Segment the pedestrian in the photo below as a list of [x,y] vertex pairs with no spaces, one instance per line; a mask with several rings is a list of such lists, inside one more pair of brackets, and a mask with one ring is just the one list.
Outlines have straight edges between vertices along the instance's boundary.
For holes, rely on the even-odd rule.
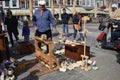
[[[41,0],[37,3],[39,4],[39,9],[38,9],[34,12],[33,19],[33,24],[36,31],[35,36],[41,37],[41,35],[45,34],[47,37],[47,39],[52,40],[52,31],[53,29],[53,32],[56,32],[56,24],[55,20],[50,11],[51,10],[46,9],[45,5],[46,3],[46,1],[45,0]],[[50,25],[51,23],[53,28],[51,31],[51,29]],[[39,47],[41,47],[41,45],[39,42]],[[48,46],[47,48],[47,53],[48,51]]]
[[63,32],[65,36],[69,37],[69,32],[68,23],[70,16],[69,18],[69,14],[66,13],[66,9],[64,7],[63,10],[63,14],[61,16],[63,28]]
[[24,21],[24,25],[22,31],[22,36],[24,36],[24,41],[29,41],[30,30],[28,25],[28,21]]
[[112,4],[111,9],[112,10],[110,16],[111,19],[116,19],[116,15],[118,10],[117,8],[118,8],[117,4]]
[[[74,41],[81,40],[79,41],[83,41],[83,37],[82,28],[82,17],[80,13],[80,11],[76,11],[74,15],[73,16],[73,22],[74,34],[73,35]],[[76,40],[77,33],[78,31],[80,35],[81,36],[77,39]]]
[[12,47],[14,46],[14,43],[12,34],[13,34],[17,42],[19,40],[18,35],[19,34],[18,31],[17,27],[18,25],[18,21],[16,17],[12,15],[12,12],[9,8],[7,11],[7,15],[6,15],[4,24],[7,25],[7,29],[9,37]]
[[[112,20],[117,21],[115,24],[111,26],[111,41],[112,43],[117,40],[120,36],[120,23],[119,19],[120,21],[119,16],[116,16],[120,13],[117,11],[120,11],[116,8],[118,7],[117,4],[114,4],[110,7],[112,8],[112,12],[110,16]],[[117,27],[114,27],[114,25],[118,25]]]

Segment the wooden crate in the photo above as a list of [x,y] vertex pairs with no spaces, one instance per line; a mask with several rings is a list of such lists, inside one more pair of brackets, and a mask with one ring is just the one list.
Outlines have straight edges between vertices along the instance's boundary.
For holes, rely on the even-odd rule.
[[[84,53],[84,46],[82,45],[78,45],[74,46],[68,45],[66,43],[65,48],[65,56],[72,59],[77,61],[82,60],[81,54],[82,56]],[[86,55],[89,56],[90,56],[90,47],[89,46],[85,46],[87,47],[86,50]]]
[[20,41],[22,42],[18,42],[17,47],[17,51],[21,54],[29,54],[34,52],[35,51],[34,48],[33,44],[29,42],[28,42]]

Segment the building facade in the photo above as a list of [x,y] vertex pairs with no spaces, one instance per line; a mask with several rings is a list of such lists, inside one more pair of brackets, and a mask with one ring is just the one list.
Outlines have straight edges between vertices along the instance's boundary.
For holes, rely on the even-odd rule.
[[[30,0],[11,0],[9,1],[2,1],[2,5],[5,11],[9,8],[11,8],[12,11],[14,15],[29,15],[30,11],[29,7],[30,9]],[[85,9],[90,10],[94,9],[94,8],[96,1],[99,9],[100,7],[107,4],[107,0],[76,0],[76,2],[75,6],[78,8],[80,8],[81,7]],[[56,12],[58,12],[58,10],[57,10],[59,6],[60,3],[61,7],[61,8],[66,7],[70,10],[72,10],[73,5],[73,1],[75,0],[53,0],[54,5]],[[34,9],[39,7],[38,2],[38,0],[32,0],[33,10],[34,13]],[[46,7],[51,10],[50,8],[51,6],[51,2],[52,0],[46,0]],[[117,1],[119,0],[115,0]]]

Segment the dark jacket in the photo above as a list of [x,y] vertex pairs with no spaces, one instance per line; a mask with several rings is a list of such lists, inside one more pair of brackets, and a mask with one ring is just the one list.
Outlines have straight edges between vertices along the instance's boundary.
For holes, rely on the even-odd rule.
[[5,20],[4,24],[8,26],[7,27],[8,31],[12,31],[17,30],[18,22],[18,21],[15,16],[13,16],[10,18],[6,17]]
[[77,16],[76,13],[73,17],[73,24],[78,24],[79,20],[78,14]]
[[30,35],[30,30],[28,26],[24,26],[22,30],[22,36],[29,35]]
[[64,13],[61,15],[62,21],[63,24],[68,24],[68,22],[70,17],[67,13]]
[[[76,14],[74,15],[73,16],[73,24],[78,24],[78,23],[81,17],[82,19],[82,17],[80,14],[79,16]],[[80,21],[80,25],[81,27],[80,31],[82,31],[82,21]]]

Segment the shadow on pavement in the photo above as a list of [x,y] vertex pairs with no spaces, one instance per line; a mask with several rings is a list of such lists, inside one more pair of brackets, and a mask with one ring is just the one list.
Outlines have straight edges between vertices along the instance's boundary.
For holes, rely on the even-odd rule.
[[26,77],[21,80],[39,80],[38,77],[33,77],[30,75]]
[[118,53],[116,56],[117,60],[118,61],[116,62],[120,64],[120,50],[116,52]]
[[96,53],[91,51],[90,54],[90,58],[94,58]]
[[55,32],[57,33],[52,33],[52,36],[55,37],[59,35],[59,32]]
[[[61,34],[58,32],[56,33],[52,33],[52,36],[55,37]],[[69,34],[68,38],[69,37],[73,35],[73,33],[69,33]]]
[[[30,69],[38,63],[34,62],[34,60],[27,60],[29,61],[24,60],[20,62],[18,66],[22,66],[24,64],[25,64],[25,68],[21,69],[23,70],[16,69],[16,71],[14,71],[15,76],[15,80],[18,80],[20,78],[22,80],[38,80],[38,77],[33,77],[35,76],[30,75],[29,69]],[[27,77],[21,78],[21,76],[24,76],[20,74],[25,74],[23,75]],[[21,64],[22,65],[20,65],[20,64]],[[18,78],[18,76],[19,76],[19,77]]]
[[[18,47],[22,47],[20,49],[23,47],[20,46],[16,43],[14,47],[9,47],[9,50],[10,56],[16,59],[19,59],[25,56],[33,54],[35,51],[35,49],[33,49],[34,50],[30,53],[28,53],[22,54],[24,53],[21,54],[18,49],[19,49]],[[31,42],[33,44],[33,48],[34,48],[34,40],[30,40],[30,44]]]

